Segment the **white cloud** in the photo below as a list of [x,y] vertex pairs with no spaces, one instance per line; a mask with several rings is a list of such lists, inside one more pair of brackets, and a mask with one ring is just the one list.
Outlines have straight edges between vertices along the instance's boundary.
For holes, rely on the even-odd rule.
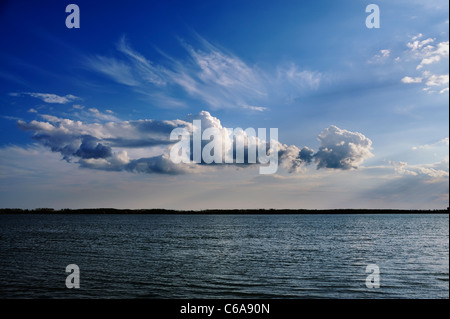
[[321,143],[319,150],[314,156],[314,158],[318,168],[330,168],[349,169],[356,168],[365,160],[374,156],[371,152],[372,148],[372,141],[361,133],[344,130],[332,125],[319,134],[318,138]]
[[421,41],[414,39],[417,37],[413,37],[412,39],[416,40],[412,42],[408,42],[407,45],[411,50],[412,51],[418,51],[423,49],[430,50],[432,47],[428,45],[436,40],[432,38],[429,38]]
[[447,162],[447,167],[445,168],[442,167],[445,162],[443,162],[427,165],[414,165],[410,166],[405,162],[398,161],[400,162],[390,162],[396,172],[401,175],[420,176],[426,176],[432,180],[436,179],[449,178],[448,161]]
[[268,110],[268,108],[266,107],[256,106],[248,105],[244,105],[243,107],[244,109],[248,109],[252,111],[256,111],[261,112]]
[[231,88],[233,87],[250,91],[255,94],[260,95],[264,95],[265,89],[260,81],[256,70],[248,66],[247,64],[237,57],[231,54],[227,54],[211,44],[203,40],[205,50],[196,50],[192,47],[185,44],[186,48],[200,70],[198,77],[205,83],[216,83],[219,87]]
[[129,86],[139,86],[139,82],[132,73],[131,67],[127,64],[121,61],[114,58],[100,56],[95,57],[86,59],[86,64],[93,69],[110,77],[117,82]]
[[417,169],[420,174],[423,174],[433,178],[442,178],[449,177],[449,173],[448,171],[433,169],[435,168],[422,167],[418,167]]
[[[127,149],[146,147],[150,149],[155,146],[168,145],[172,143],[169,139],[170,132],[177,127],[190,127],[189,123],[180,120],[170,121],[141,120],[135,121],[110,122],[105,124],[95,123],[87,123],[60,118],[49,115],[40,115],[46,122],[34,120],[30,122],[18,121],[19,128],[33,132],[33,139],[40,144],[49,148],[54,152],[60,153],[67,162],[75,161],[82,167],[104,170],[171,174],[183,172],[190,167],[177,167],[162,154],[139,158],[129,158]],[[88,109],[97,117],[112,116],[100,113],[96,108]]]
[[417,77],[413,78],[408,76],[406,76],[400,80],[404,83],[420,83],[422,82],[422,78],[421,77]]
[[[34,120],[29,123],[19,120],[18,125],[21,129],[33,132],[33,139],[40,144],[47,147],[53,151],[61,154],[66,161],[75,161],[81,166],[87,168],[114,171],[129,171],[134,172],[176,174],[187,172],[197,172],[207,168],[202,164],[174,164],[168,157],[170,147],[174,142],[169,139],[170,134],[174,128],[182,127],[192,132],[192,120],[197,119],[201,120],[202,132],[209,127],[218,128],[226,142],[227,148],[223,149],[223,158],[228,154],[235,159],[234,141],[245,136],[238,133],[233,137],[227,129],[223,127],[220,120],[205,110],[197,114],[188,116],[186,120],[158,121],[153,120],[115,121],[104,123],[89,123],[60,118],[50,115],[39,115],[46,121],[38,121]],[[294,145],[289,146],[278,142],[278,155],[281,166],[291,173],[301,172],[305,166],[315,161],[317,168],[331,168],[345,170],[358,167],[364,160],[372,156],[371,149],[371,141],[362,134],[341,129],[331,126],[319,134],[321,145],[317,153],[305,146],[301,149]],[[245,148],[258,143],[268,144],[268,140],[262,140],[259,136],[248,137],[245,143]],[[94,114],[95,119],[109,119],[112,115],[102,113],[93,107],[87,111]],[[203,141],[201,145],[221,143],[214,146],[223,148],[222,140]],[[245,159],[243,164],[250,164]],[[160,153],[155,153],[155,148]]]
[[437,142],[431,144],[427,144],[416,146],[415,146],[411,149],[415,150],[424,149],[429,149],[442,146],[449,146],[449,137],[446,137]]
[[118,46],[118,50],[126,55],[130,60],[133,66],[133,69],[138,73],[140,78],[147,82],[154,84],[154,85],[163,86],[167,84],[167,82],[164,77],[165,70],[163,67],[159,66],[156,67],[142,55],[137,52],[131,48],[127,41],[125,37],[122,37],[119,42]]
[[388,57],[390,54],[390,50],[386,49],[382,49],[384,50],[380,50],[381,56],[384,57]]
[[319,72],[305,70],[301,70],[297,65],[292,63],[288,68],[278,67],[277,71],[279,80],[282,82],[286,82],[292,85],[298,89],[317,89],[319,86],[323,75]]
[[313,159],[314,155],[314,151],[308,147],[304,147],[300,150],[297,146],[293,145],[288,146],[284,144],[280,144],[279,149],[279,156],[281,165],[284,169],[290,173],[303,173],[306,169],[305,167],[311,163]]
[[[419,70],[431,67],[433,65],[442,65],[443,59],[448,60],[449,56],[449,41],[445,41],[434,44],[436,40],[435,38],[428,38],[423,40],[419,40],[424,36],[420,33],[419,35],[412,37],[412,41],[407,43],[410,55],[409,58],[413,60],[420,60],[420,63],[416,66],[416,70]],[[436,74],[429,69],[422,71],[422,76],[411,77],[413,76],[404,76],[401,81],[408,84],[413,83],[425,83],[424,91],[430,94],[439,92],[440,94],[448,92],[448,74]],[[436,91],[431,89],[433,87],[439,87],[439,86],[443,87]]]
[[408,164],[405,162],[400,161],[398,162],[389,161],[389,163],[393,166],[395,171],[399,174],[406,175],[411,175],[415,176],[419,174],[418,173],[407,169]]
[[449,56],[449,41],[444,42],[438,43],[437,47],[431,46],[427,46],[421,50],[422,51],[418,55],[423,57],[421,63],[417,66],[417,70],[423,68],[425,64],[426,65],[432,64],[441,60],[441,58],[448,58]]
[[417,35],[412,37],[413,42],[414,41],[422,37],[423,35],[424,34],[420,33]]
[[3,115],[0,117],[7,119],[7,120],[20,121],[21,119],[21,118],[13,116]]
[[45,93],[23,92],[21,93],[11,93],[8,95],[17,97],[23,95],[27,95],[36,98],[40,99],[45,102],[47,103],[58,104],[65,104],[72,101],[80,99],[79,97],[69,94],[64,96],[60,96],[55,94]]
[[381,49],[379,53],[374,55],[368,62],[371,63],[382,63],[388,59],[391,53],[391,50],[387,49]]
[[[93,70],[108,76],[117,82],[131,87],[136,92],[143,95],[157,107],[186,107],[186,96],[190,99],[194,99],[213,109],[230,108],[238,108],[263,104],[269,106],[265,110],[269,109],[271,103],[277,103],[281,100],[288,101],[313,90],[317,90],[322,80],[322,73],[315,71],[303,69],[296,65],[291,63],[288,68],[277,66],[275,72],[264,70],[256,66],[250,65],[235,55],[212,44],[197,35],[197,47],[180,40],[187,54],[185,58],[175,59],[160,52],[164,58],[160,64],[155,63],[131,47],[123,36],[119,42],[116,49],[123,55],[119,57],[112,57],[98,56],[86,59],[88,66]],[[257,105],[256,111],[262,111],[261,107]]]
[[438,75],[432,74],[428,71],[426,71],[422,73],[422,77],[412,77],[406,76],[401,79],[402,83],[411,84],[415,84],[425,82],[426,87],[423,88],[424,91],[427,91],[432,93],[436,91],[431,91],[431,87],[443,86],[447,85],[447,87],[443,88],[439,91],[439,93],[443,93],[448,92],[449,76],[448,74],[444,75]]
[[120,121],[118,118],[111,114],[114,113],[110,110],[105,111],[109,114],[105,114],[99,111],[98,109],[94,108],[89,108],[88,110],[93,117],[100,120],[107,121],[112,121],[116,122]]
[[420,69],[425,65],[431,64],[437,62],[441,60],[441,56],[437,55],[426,58],[423,58],[421,62],[416,68],[416,69]]
[[447,74],[445,75],[430,75],[427,79],[426,85],[429,86],[442,86],[447,84],[448,86],[449,82],[449,75]]

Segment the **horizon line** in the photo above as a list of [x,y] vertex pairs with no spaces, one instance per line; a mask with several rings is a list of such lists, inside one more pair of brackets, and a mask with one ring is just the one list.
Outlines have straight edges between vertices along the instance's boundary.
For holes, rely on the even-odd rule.
[[211,209],[189,210],[182,210],[158,208],[142,209],[99,208],[82,208],[76,209],[66,208],[62,209],[46,208],[23,209],[19,208],[0,208],[0,214],[112,214],[140,214],[144,215],[157,214],[185,215],[194,214],[210,215],[229,214],[255,215],[256,214],[345,214],[421,214],[428,213],[449,214],[450,208],[442,209],[383,209],[357,208],[317,209],[277,209],[273,208],[237,209]]

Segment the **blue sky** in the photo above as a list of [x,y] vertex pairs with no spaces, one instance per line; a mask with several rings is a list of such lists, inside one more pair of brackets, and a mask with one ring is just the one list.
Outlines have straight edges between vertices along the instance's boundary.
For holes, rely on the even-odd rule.
[[[67,1],[5,1],[0,6],[0,29],[2,44],[0,52],[0,206],[28,208],[43,207],[68,208],[92,207],[200,209],[211,208],[446,208],[449,201],[449,104],[448,100],[449,14],[447,1],[320,1],[136,1],[132,2],[76,1],[80,9],[80,29],[68,29],[65,24]],[[167,160],[170,129],[188,125],[194,117],[218,128],[278,128],[280,147],[280,168],[275,175],[261,176],[256,165],[175,165]],[[371,3],[379,5],[381,28],[367,29],[365,7]],[[311,150],[307,160],[301,150]]]

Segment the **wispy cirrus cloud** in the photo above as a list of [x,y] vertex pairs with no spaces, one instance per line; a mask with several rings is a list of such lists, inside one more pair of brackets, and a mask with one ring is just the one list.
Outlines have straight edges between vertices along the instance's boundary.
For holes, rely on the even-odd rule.
[[246,109],[253,111],[262,112],[266,111],[267,110],[269,109],[266,107],[257,106],[249,105],[243,105],[243,108]]
[[135,86],[139,86],[139,80],[135,78],[132,72],[131,66],[126,63],[115,58],[97,55],[97,56],[86,59],[86,65],[98,72],[104,74],[108,76],[118,83],[133,87]]
[[69,94],[64,96],[60,96],[55,94],[47,93],[40,93],[28,92],[14,93],[15,92],[8,94],[11,96],[15,96],[17,97],[26,95],[32,97],[37,98],[47,103],[56,104],[64,104],[80,99],[79,97]]
[[433,148],[445,146],[448,147],[449,145],[449,137],[445,137],[437,142],[429,144],[425,144],[417,146],[412,147],[413,150],[429,149],[433,149]]
[[131,66],[139,79],[152,84],[159,86],[163,86],[167,84],[167,82],[164,75],[166,72],[165,68],[161,66],[155,66],[148,60],[144,56],[132,49],[127,40],[126,37],[123,36],[117,45],[117,49],[126,56],[131,64]]
[[[296,97],[307,92],[317,90],[323,78],[321,72],[302,69],[292,62],[288,67],[278,66],[272,71],[249,65],[240,58],[232,53],[220,48],[197,35],[195,39],[195,46],[180,38],[180,43],[187,55],[183,58],[175,59],[160,52],[163,56],[162,62],[155,63],[131,47],[125,36],[121,38],[116,46],[118,56],[106,56],[98,55],[86,58],[85,64],[92,70],[105,75],[116,82],[133,88],[133,90],[154,103],[157,107],[186,107],[186,99],[197,101],[212,109],[229,108],[245,108],[257,111],[267,111],[272,103],[278,104],[282,101],[288,101],[287,97]],[[264,107],[249,108],[248,105],[269,105]]]
[[112,111],[110,110],[106,110],[106,113],[103,113],[96,108],[90,108],[89,107],[88,112],[90,112],[90,115],[96,119],[103,121],[116,122],[120,120],[115,116],[114,116]]
[[295,90],[305,91],[310,90],[314,90],[318,89],[323,77],[321,73],[316,71],[304,70],[300,69],[295,63],[291,63],[288,67],[277,67],[277,75],[278,83],[277,88],[286,86],[287,84],[291,86],[293,92]]

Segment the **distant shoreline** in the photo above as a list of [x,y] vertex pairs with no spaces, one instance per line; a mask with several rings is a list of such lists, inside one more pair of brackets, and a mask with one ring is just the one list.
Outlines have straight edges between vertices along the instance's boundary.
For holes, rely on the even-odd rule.
[[49,208],[38,208],[36,209],[0,209],[0,214],[61,214],[107,214],[116,215],[120,214],[147,215],[165,214],[168,215],[274,215],[278,214],[281,215],[286,214],[290,215],[331,214],[449,214],[449,209],[423,210],[378,209],[291,209],[223,209],[195,210],[181,210],[159,209],[119,209],[107,208],[85,209],[62,209],[58,210]]

